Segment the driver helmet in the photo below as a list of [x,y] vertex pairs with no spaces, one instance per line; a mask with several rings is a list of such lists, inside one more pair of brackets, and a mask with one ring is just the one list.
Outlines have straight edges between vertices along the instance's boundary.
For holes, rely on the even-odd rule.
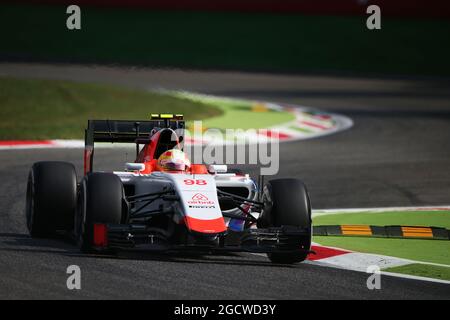
[[162,153],[158,159],[158,165],[162,170],[167,171],[186,171],[190,168],[191,164],[186,154],[182,151],[178,149],[172,149]]

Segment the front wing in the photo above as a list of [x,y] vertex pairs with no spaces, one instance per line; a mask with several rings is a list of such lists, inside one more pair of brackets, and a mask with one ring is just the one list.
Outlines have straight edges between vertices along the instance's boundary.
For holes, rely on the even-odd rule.
[[289,226],[275,227],[263,229],[248,229],[241,232],[235,232],[231,231],[218,235],[218,241],[214,242],[199,241],[198,237],[193,236],[181,244],[172,244],[166,236],[164,230],[148,228],[144,225],[134,224],[125,225],[121,224],[96,224],[94,227],[94,247],[100,250],[109,249],[142,249],[158,251],[185,250],[190,250],[212,252],[216,251],[239,252],[271,253],[278,252],[299,252],[312,253],[309,248],[303,248],[302,245],[307,243],[311,233],[309,229],[305,229]]

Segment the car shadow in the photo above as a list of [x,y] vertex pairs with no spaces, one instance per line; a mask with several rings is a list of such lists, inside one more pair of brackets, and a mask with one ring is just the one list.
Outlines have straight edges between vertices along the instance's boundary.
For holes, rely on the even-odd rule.
[[82,259],[95,259],[118,260],[141,261],[152,261],[189,264],[209,264],[249,266],[295,268],[300,266],[300,264],[295,265],[275,264],[271,263],[266,257],[245,253],[226,252],[214,253],[210,253],[190,251],[168,251],[130,250],[121,250],[113,253],[99,254],[88,254],[80,252],[71,239],[62,235],[55,239],[38,239],[32,238],[28,234],[16,233],[0,233],[0,251],[55,254],[70,257],[76,257]]
[[217,254],[213,253],[209,254],[194,252],[186,252],[182,251],[172,252],[155,252],[143,251],[139,252],[131,251],[121,251],[112,257],[121,260],[159,261],[188,264],[205,264],[228,265],[250,266],[273,267],[281,268],[282,267],[292,268],[298,265],[273,264],[267,258],[263,258],[266,260],[259,260],[258,256],[247,253],[223,253]]

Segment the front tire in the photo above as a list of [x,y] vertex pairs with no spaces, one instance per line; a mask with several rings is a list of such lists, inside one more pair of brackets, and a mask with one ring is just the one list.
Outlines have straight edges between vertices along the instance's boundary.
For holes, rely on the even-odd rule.
[[309,196],[306,187],[302,181],[297,179],[279,179],[269,181],[265,186],[263,190],[263,195],[264,209],[258,222],[258,226],[263,228],[287,226],[293,226],[308,230],[308,234],[303,237],[299,251],[269,253],[268,257],[273,263],[291,264],[304,261],[308,255],[304,250],[310,250],[311,244],[312,223],[311,216],[311,208]]
[[122,220],[122,201],[124,194],[123,185],[120,179],[117,175],[110,173],[91,173],[83,181],[80,189],[79,200],[79,207],[76,222],[78,245],[83,252],[89,253],[95,251],[94,244],[94,224],[98,223],[109,224],[119,224]]
[[70,231],[73,226],[73,219],[76,209],[77,179],[75,167],[71,163],[50,161],[48,162],[38,162],[33,165],[30,171],[28,179],[26,199],[26,213],[27,227],[31,236],[35,237],[50,238],[55,236],[58,230]]

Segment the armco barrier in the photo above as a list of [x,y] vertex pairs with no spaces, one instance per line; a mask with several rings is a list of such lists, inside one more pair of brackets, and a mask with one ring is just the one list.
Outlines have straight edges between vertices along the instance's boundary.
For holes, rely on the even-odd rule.
[[450,240],[450,230],[445,228],[437,227],[411,226],[383,226],[361,225],[323,225],[321,226],[314,226],[313,231],[314,236],[350,236],[371,237],[394,238],[419,239]]
[[[320,15],[365,15],[367,7],[373,3],[381,7],[383,16],[450,17],[450,1],[446,0],[368,0],[364,1],[358,0],[245,0],[79,0],[75,1],[69,0],[17,0],[14,2],[33,3],[64,4],[90,5],[114,7],[135,7],[162,10],[195,10],[218,11],[263,12],[292,13],[296,13]],[[12,1],[0,0],[0,2],[10,2]]]

